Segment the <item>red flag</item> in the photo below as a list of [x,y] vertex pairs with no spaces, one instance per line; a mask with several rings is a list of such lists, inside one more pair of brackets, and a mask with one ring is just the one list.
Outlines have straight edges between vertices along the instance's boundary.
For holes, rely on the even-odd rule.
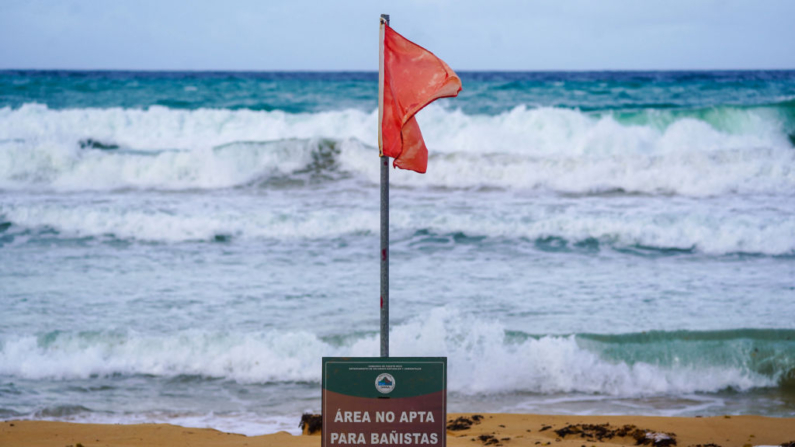
[[422,173],[426,173],[428,153],[414,115],[431,102],[439,98],[456,96],[461,89],[461,81],[448,65],[429,51],[404,38],[384,23],[383,62],[383,106],[381,126],[381,154],[395,158],[393,166]]

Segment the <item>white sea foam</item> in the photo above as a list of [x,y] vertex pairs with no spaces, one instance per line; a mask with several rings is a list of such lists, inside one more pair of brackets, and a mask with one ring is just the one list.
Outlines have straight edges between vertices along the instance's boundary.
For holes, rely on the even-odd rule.
[[[795,216],[783,209],[776,209],[776,201],[752,205],[722,201],[712,202],[687,201],[677,205],[664,200],[640,197],[626,199],[608,208],[601,202],[577,201],[573,204],[550,198],[548,203],[540,199],[528,205],[515,205],[509,214],[499,205],[492,206],[486,202],[472,202],[469,207],[398,207],[391,212],[391,228],[404,239],[420,229],[439,235],[460,234],[498,238],[536,240],[558,238],[573,243],[593,240],[616,248],[640,246],[649,248],[691,250],[710,254],[745,253],[784,255],[795,253]],[[379,233],[378,210],[354,204],[344,207],[312,206],[297,209],[285,198],[273,197],[266,202],[249,197],[185,196],[174,197],[117,197],[114,201],[79,197],[74,200],[54,200],[26,197],[0,204],[0,219],[13,223],[7,234],[54,229],[61,238],[90,237],[173,243],[192,241],[213,241],[218,235],[237,240],[276,239],[282,241],[331,238]]]
[[[594,351],[582,348],[575,336],[550,336],[511,343],[500,324],[475,318],[447,308],[437,308],[425,316],[393,328],[391,335],[392,355],[431,356],[446,355],[450,364],[449,390],[464,395],[489,394],[521,391],[547,394],[564,392],[595,393],[613,396],[644,396],[677,393],[713,392],[730,387],[740,390],[776,385],[776,378],[759,374],[742,364],[723,364],[720,355],[713,360],[704,355],[702,363],[682,364],[655,364],[609,360]],[[301,381],[319,382],[321,356],[376,356],[378,348],[377,336],[367,336],[349,340],[344,346],[332,345],[307,332],[211,333],[196,330],[161,336],[134,334],[88,334],[60,333],[40,338],[33,336],[9,336],[2,341],[0,353],[0,375],[27,379],[68,379],[117,374],[148,374],[157,376],[196,375],[229,379],[245,383]]]
[[[795,157],[777,113],[767,109],[738,110],[728,109],[712,122],[690,118],[655,117],[662,112],[650,111],[642,124],[621,124],[612,114],[596,115],[568,109],[519,107],[497,116],[471,115],[431,106],[419,116],[431,154],[428,176],[396,171],[392,182],[412,186],[542,188],[566,192],[596,192],[609,190],[701,196],[731,193],[791,193],[795,187]],[[138,110],[117,108],[52,110],[43,105],[29,104],[17,109],[0,108],[0,189],[101,190],[123,188],[177,189],[220,188],[244,184],[255,178],[288,174],[307,166],[321,137],[340,141],[339,168],[377,183],[378,173],[373,164],[376,114],[353,110],[298,114],[242,110],[176,110],[160,107]],[[77,142],[89,139],[120,145],[120,151],[80,150]],[[244,142],[276,142],[268,145]]]
[[352,110],[306,114],[291,114],[279,111],[266,112],[245,110],[214,109],[178,110],[157,106],[153,106],[145,110],[116,108],[102,109],[76,109],[52,110],[43,105],[27,104],[17,109],[6,108],[0,109],[0,139],[23,139],[27,141],[76,145],[78,141],[88,138],[129,148],[145,150],[180,149],[187,150],[206,149],[238,141],[269,141],[293,138],[357,138],[363,141],[373,141],[376,114]]
[[228,433],[236,433],[248,436],[258,436],[282,431],[297,435],[301,435],[301,430],[296,422],[300,420],[301,414],[285,415],[263,415],[250,412],[222,414],[211,412],[202,414],[198,413],[189,413],[175,414],[171,412],[153,411],[137,413],[117,413],[84,411],[73,415],[55,416],[43,416],[37,413],[21,416],[15,416],[14,419],[48,420],[96,424],[169,424],[184,427],[209,428]]

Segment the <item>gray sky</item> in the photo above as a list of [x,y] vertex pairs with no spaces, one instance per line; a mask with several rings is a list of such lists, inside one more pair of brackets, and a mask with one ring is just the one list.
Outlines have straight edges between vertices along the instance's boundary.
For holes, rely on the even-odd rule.
[[379,13],[391,13],[392,25],[401,34],[436,53],[456,70],[589,70],[612,69],[712,69],[795,68],[795,0],[685,0],[681,1],[607,0],[510,1],[474,0],[377,1],[373,0],[191,0],[0,0],[0,68],[199,70],[377,70],[377,34]]

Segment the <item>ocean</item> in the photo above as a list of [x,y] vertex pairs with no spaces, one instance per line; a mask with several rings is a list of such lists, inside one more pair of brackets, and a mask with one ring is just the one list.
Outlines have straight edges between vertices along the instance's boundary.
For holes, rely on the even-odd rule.
[[[696,416],[737,414],[795,417],[795,71],[695,72],[464,72],[461,96],[436,102],[417,116],[431,154],[427,174],[391,170],[391,355],[448,357],[448,411]],[[23,418],[110,423],[162,422],[251,434],[298,430],[300,413],[320,411],[321,356],[377,356],[379,352],[379,169],[376,144],[377,73],[301,73],[0,71],[0,420]]]

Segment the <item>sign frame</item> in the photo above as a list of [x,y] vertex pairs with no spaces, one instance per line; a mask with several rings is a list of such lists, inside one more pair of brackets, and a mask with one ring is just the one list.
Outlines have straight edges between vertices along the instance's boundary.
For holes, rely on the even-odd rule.
[[334,447],[351,445],[382,446],[398,445],[403,446],[446,447],[447,391],[447,357],[322,357],[322,426],[321,447]]

